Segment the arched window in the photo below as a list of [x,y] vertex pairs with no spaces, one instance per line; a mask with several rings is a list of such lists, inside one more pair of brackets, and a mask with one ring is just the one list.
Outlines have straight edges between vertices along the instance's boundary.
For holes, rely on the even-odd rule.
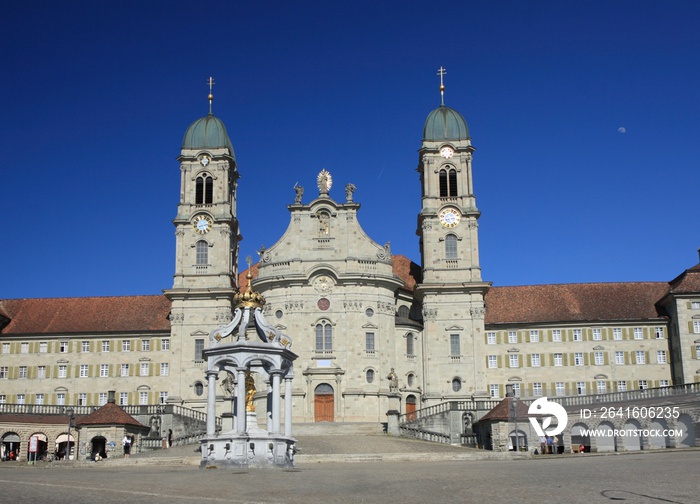
[[322,321],[316,325],[316,352],[324,353],[325,352],[332,352],[332,325],[327,321]]
[[397,315],[401,318],[409,318],[409,316],[410,312],[408,307],[404,305],[400,305],[402,306],[399,306]]
[[368,369],[366,372],[366,379],[367,383],[373,383],[375,375],[375,373],[373,369]]
[[457,248],[457,237],[452,234],[448,234],[445,238],[445,259],[458,259]]
[[414,337],[413,333],[408,333],[406,337],[406,352],[407,356],[413,356],[415,355],[414,350]]
[[208,244],[205,240],[200,240],[196,242],[196,265],[208,265]]
[[204,388],[202,383],[198,381],[199,382],[196,382],[194,386],[195,392],[196,395],[199,396],[203,395]]
[[460,378],[454,378],[452,381],[452,390],[455,392],[457,392],[461,390],[462,386],[462,382]]
[[449,196],[457,196],[457,177],[456,170],[454,169],[450,169],[448,173]]
[[213,196],[213,178],[208,174],[204,174],[197,177],[196,182],[196,194],[195,203],[199,205],[206,204],[212,204]]
[[410,373],[407,376],[407,383],[409,387],[413,387],[415,378],[414,374]]
[[441,169],[439,173],[439,185],[440,197],[452,197],[457,196],[457,172],[453,167],[448,169]]

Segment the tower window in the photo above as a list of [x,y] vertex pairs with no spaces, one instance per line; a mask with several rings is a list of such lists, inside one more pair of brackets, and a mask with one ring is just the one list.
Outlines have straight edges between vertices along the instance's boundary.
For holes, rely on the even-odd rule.
[[454,168],[448,169],[441,169],[439,173],[439,183],[440,197],[452,197],[457,196],[457,174]]
[[205,174],[200,176],[196,178],[196,192],[195,203],[199,205],[206,204],[212,204],[213,196],[213,179],[209,174]]
[[446,259],[457,259],[458,255],[457,254],[457,237],[452,234],[448,234],[445,238],[445,255]]
[[208,244],[205,240],[201,240],[196,242],[196,265],[208,265]]

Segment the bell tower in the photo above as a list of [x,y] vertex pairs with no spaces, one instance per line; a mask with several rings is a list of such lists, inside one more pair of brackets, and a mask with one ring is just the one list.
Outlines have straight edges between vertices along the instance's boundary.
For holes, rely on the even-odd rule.
[[209,113],[191,124],[186,130],[179,157],[181,182],[178,209],[174,220],[176,241],[175,269],[173,287],[163,292],[171,301],[171,370],[173,390],[168,392],[169,397],[189,402],[206,404],[206,397],[197,397],[194,391],[202,388],[196,386],[197,380],[203,380],[201,348],[210,330],[231,320],[233,295],[236,290],[238,243],[240,239],[238,221],[236,217],[236,189],[239,176],[233,147],[223,122],[212,114],[212,88],[214,81],[209,78]]
[[444,78],[446,71],[441,67],[438,71],[440,82],[441,105],[429,114],[425,121],[417,171],[420,173],[422,204],[417,223],[422,265],[422,283],[417,286],[417,293],[422,302],[424,325],[424,354],[432,364],[424,369],[424,400],[452,397],[469,397],[485,393],[484,373],[477,370],[483,367],[475,352],[484,336],[484,296],[490,284],[482,282],[478,244],[478,220],[480,213],[476,206],[472,174],[473,147],[467,124],[460,113],[444,105]]

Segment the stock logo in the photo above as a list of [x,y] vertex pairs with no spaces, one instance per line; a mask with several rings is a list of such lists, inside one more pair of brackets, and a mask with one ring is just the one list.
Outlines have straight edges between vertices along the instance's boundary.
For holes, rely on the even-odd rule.
[[[553,436],[564,431],[568,421],[568,416],[563,406],[557,403],[548,401],[547,397],[542,397],[531,404],[528,410],[529,420],[538,436],[542,437],[549,436]],[[553,418],[557,419],[557,425],[548,430]],[[538,417],[545,417],[540,425]]]

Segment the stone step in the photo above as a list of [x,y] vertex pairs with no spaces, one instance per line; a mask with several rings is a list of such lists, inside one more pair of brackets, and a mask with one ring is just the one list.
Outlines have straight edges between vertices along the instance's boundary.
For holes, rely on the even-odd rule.
[[385,434],[381,423],[367,422],[318,422],[316,423],[297,423],[293,424],[293,436],[336,436],[379,435]]

